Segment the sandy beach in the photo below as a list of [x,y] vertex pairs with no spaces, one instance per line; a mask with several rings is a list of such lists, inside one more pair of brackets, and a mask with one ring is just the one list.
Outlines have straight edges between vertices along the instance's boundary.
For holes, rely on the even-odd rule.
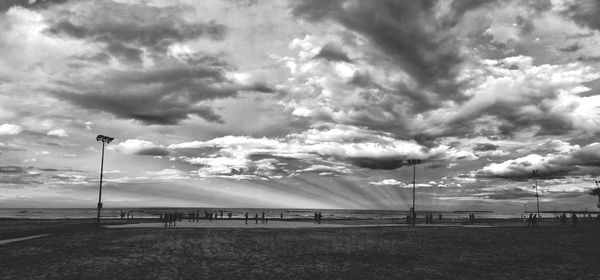
[[0,225],[0,240],[45,234],[49,235],[1,245],[0,261],[4,264],[0,274],[0,279],[334,279],[592,279],[600,274],[597,237],[600,232],[600,225],[594,221],[584,222],[577,227],[547,223],[535,228],[524,225],[513,226],[467,225],[419,225],[413,228],[403,225],[353,223],[346,221],[346,225],[325,223],[318,225],[308,222],[271,221],[267,224],[245,223],[239,220],[225,221],[179,222],[176,227],[166,228],[157,221],[103,221],[103,228],[96,228],[93,220],[1,220]]

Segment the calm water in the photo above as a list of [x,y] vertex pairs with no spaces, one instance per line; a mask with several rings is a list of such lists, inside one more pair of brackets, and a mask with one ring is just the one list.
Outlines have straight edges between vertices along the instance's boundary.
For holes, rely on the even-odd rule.
[[[403,218],[409,213],[405,211],[377,210],[343,210],[321,209],[271,209],[227,208],[106,208],[102,209],[101,216],[105,218],[119,218],[121,212],[129,213],[136,218],[154,218],[159,217],[160,213],[178,211],[186,213],[198,211],[203,215],[204,211],[220,213],[222,210],[224,217],[227,217],[227,213],[231,212],[234,218],[243,218],[246,212],[252,217],[256,213],[265,212],[266,217],[274,217],[278,218],[282,214],[285,219],[312,219],[314,212],[321,212],[324,219],[380,219]],[[0,218],[54,219],[72,219],[95,218],[98,211],[94,208],[4,208],[0,210]],[[416,212],[420,216],[430,213],[437,217],[439,213],[445,218],[466,218],[470,213],[474,213],[478,218],[519,218],[524,213],[496,212]]]

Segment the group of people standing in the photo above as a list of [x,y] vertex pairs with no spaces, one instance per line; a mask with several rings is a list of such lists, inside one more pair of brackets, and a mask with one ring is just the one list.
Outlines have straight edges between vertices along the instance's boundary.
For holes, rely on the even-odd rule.
[[469,215],[469,221],[470,223],[474,223],[475,221],[475,214],[471,213]]
[[[211,212],[205,210],[204,218],[210,221],[211,221],[214,219],[224,219],[224,216],[223,211],[219,211]],[[228,212],[227,214],[227,218],[230,219],[232,218],[233,214],[234,213]],[[196,221],[199,221],[199,211],[196,211],[196,212],[198,216],[198,220]],[[190,212],[190,215],[194,214],[192,213],[194,212]]]
[[126,217],[128,219],[133,219],[134,217],[133,212],[130,210],[126,212],[122,210],[118,211],[120,212],[120,219],[124,219]]
[[[261,223],[263,224],[267,224],[269,220],[269,217],[265,215],[265,212],[262,212],[262,214],[260,218]],[[248,224],[249,218],[250,220],[249,215],[247,211],[244,216],[245,224]],[[259,218],[259,214],[257,213],[255,213],[254,218],[255,224],[258,224]],[[283,213],[280,214],[280,219],[283,220]]]
[[[408,214],[405,216],[406,224],[415,224],[417,218],[416,213],[411,214]],[[431,213],[426,213],[425,218],[426,225],[427,224],[433,224],[435,219],[433,214]],[[442,215],[440,212],[438,215],[438,220],[440,220],[442,219]]]
[[[170,226],[176,226],[176,222],[184,220],[187,215],[188,222],[199,222],[201,218],[201,212],[199,211],[185,213],[178,211],[176,212],[170,212],[166,213],[164,212],[160,214],[160,221],[163,222],[165,227]],[[204,211],[204,215],[203,219],[211,221],[214,219],[224,219],[223,211],[218,212],[214,212]],[[230,211],[227,214],[228,219],[231,219],[233,215]]]
[[314,224],[321,224],[322,218],[322,213],[320,212],[315,212],[313,216],[314,218]]
[[[566,213],[562,213],[559,218],[558,218],[563,225],[567,225],[569,218],[568,218]],[[575,213],[572,213],[570,220],[574,227],[576,227],[578,223],[579,218],[578,217]],[[591,220],[591,216],[590,214],[590,218]]]
[[[570,223],[575,227],[577,227],[579,220],[579,218],[576,213],[571,213],[571,217],[569,218],[567,214],[568,213],[562,213],[562,214],[554,216],[555,222],[558,222],[565,226],[569,223]],[[530,226],[536,227],[538,224],[539,220],[541,220],[541,215],[530,213],[527,219],[527,225]],[[589,217],[590,221],[591,219],[591,214]]]
[[[427,213],[426,216],[426,224],[432,224],[434,223],[434,219],[433,214],[429,213]],[[441,217],[441,214],[440,215]]]
[[530,214],[527,220],[528,222],[528,226],[530,226],[537,227],[538,223],[538,219],[542,217],[540,215],[538,218],[538,214],[536,214],[530,213]]
[[183,213],[181,212],[170,212],[168,213],[161,213],[160,215],[160,219],[163,223],[164,221],[164,227],[171,226],[176,226],[176,222],[179,221],[181,221],[183,217]]

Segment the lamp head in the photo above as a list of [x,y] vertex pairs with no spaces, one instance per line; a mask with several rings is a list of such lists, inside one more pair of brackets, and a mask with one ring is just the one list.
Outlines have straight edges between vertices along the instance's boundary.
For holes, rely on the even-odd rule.
[[102,135],[98,135],[96,138],[97,141],[99,141],[107,143],[107,144],[114,140],[114,138]]
[[421,162],[421,160],[419,159],[408,159],[407,161],[409,165],[420,164]]

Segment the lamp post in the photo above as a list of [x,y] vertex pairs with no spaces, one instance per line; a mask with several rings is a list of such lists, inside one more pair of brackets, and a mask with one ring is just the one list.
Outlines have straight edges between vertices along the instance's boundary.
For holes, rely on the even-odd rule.
[[532,171],[533,177],[534,175],[535,182],[535,186],[536,194],[535,194],[537,206],[537,213],[538,217],[540,217],[539,202],[539,197],[537,181],[538,173],[539,175],[539,170],[536,169]]
[[99,197],[97,207],[97,227],[101,226],[100,225],[100,217],[102,206],[101,200],[102,192],[103,167],[104,155],[104,149],[105,143],[107,144],[114,140],[114,138],[102,135],[98,135],[96,138],[97,141],[101,141],[102,143],[102,147],[101,168],[100,178],[99,193]]
[[413,182],[412,180],[413,186],[412,198],[411,217],[411,226],[414,226],[416,221],[415,201],[416,180],[416,164],[420,164],[421,163],[421,159],[408,159],[407,161],[409,165],[413,165]]
[[596,192],[599,193],[598,198],[598,202],[597,207],[600,208],[600,182],[599,180],[595,180],[595,183],[597,187]]

